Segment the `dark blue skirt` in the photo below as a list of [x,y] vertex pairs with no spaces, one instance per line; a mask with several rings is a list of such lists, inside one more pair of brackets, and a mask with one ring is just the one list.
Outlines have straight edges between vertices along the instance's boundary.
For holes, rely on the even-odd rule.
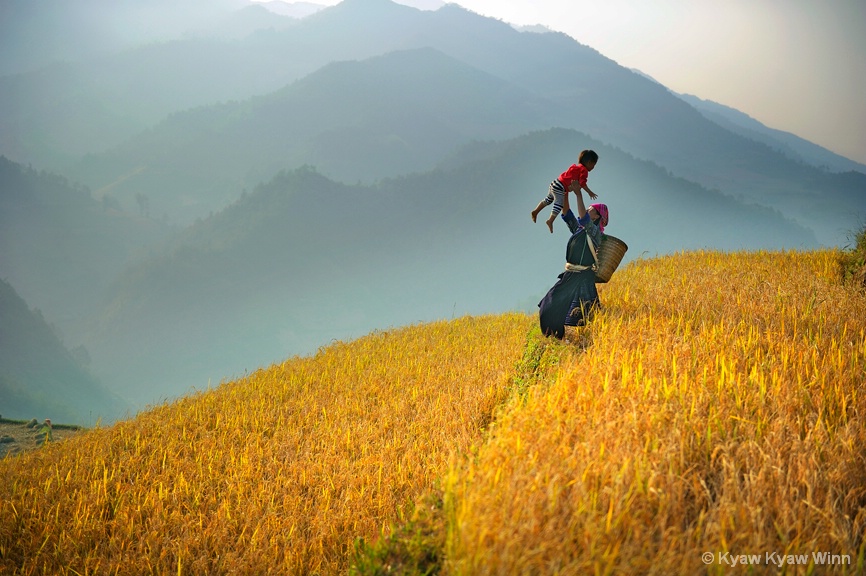
[[595,271],[590,269],[580,272],[564,272],[558,276],[558,280],[539,303],[539,311],[540,327],[543,334],[556,337],[561,339],[565,333],[565,326],[580,326],[586,323],[600,304],[595,282],[596,276]]

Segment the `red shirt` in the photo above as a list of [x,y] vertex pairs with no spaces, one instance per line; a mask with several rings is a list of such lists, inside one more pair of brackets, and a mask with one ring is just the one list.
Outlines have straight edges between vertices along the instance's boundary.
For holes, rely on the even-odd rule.
[[575,181],[577,181],[579,186],[582,187],[586,186],[588,174],[587,168],[581,164],[572,164],[568,169],[559,176],[559,180],[563,185],[566,190],[568,190],[571,184]]

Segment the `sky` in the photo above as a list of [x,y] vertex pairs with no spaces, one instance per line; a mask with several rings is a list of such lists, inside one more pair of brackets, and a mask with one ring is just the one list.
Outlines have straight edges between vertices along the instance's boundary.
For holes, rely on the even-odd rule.
[[[790,132],[865,165],[866,161],[866,0],[455,0],[470,11],[518,25],[541,24],[553,30],[563,32],[623,66],[640,70],[676,92],[689,94],[735,108],[770,127]],[[396,0],[425,10],[442,4],[437,0]],[[336,5],[339,0],[311,0],[319,4]]]

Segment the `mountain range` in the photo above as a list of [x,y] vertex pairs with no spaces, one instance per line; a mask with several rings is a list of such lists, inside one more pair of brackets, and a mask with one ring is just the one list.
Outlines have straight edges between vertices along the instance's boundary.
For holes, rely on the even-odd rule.
[[[733,110],[673,92],[562,34],[522,31],[451,4],[427,12],[383,0],[345,0],[300,19],[265,12],[261,6],[183,4],[190,13],[207,10],[195,34],[165,33],[158,41],[102,44],[103,50],[72,52],[66,62],[6,61],[0,81],[0,191],[3,256],[0,276],[56,325],[67,347],[86,346],[97,378],[137,407],[198,388],[290,355],[310,353],[327,341],[353,337],[374,329],[456,315],[532,308],[561,269],[567,231],[560,220],[553,236],[529,219],[529,210],[547,193],[547,184],[589,147],[602,157],[590,185],[611,208],[610,232],[630,244],[626,260],[687,249],[801,249],[841,245],[861,225],[866,201],[866,168],[786,133],[769,129]],[[14,3],[13,20],[26,13],[31,27],[45,15]]]

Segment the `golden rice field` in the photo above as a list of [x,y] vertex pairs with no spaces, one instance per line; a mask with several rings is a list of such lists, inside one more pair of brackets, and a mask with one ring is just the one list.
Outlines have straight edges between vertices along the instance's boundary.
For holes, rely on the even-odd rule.
[[[866,298],[838,285],[839,270],[835,253],[703,253],[678,255],[634,264],[618,274],[602,294],[607,310],[591,328],[590,345],[547,387],[537,387],[525,403],[504,413],[474,463],[449,471],[448,488],[456,510],[447,551],[448,572],[478,574],[682,574],[760,573],[863,572],[866,523]],[[779,564],[778,559],[805,555],[812,564]],[[748,567],[732,565],[741,555],[760,556]],[[813,554],[826,554],[823,565],[813,561]]]
[[738,253],[696,252],[633,262],[599,288],[605,308],[590,326],[570,333],[562,344],[539,336],[534,315],[513,314],[459,319],[377,333],[274,366],[117,424],[0,461],[0,574],[314,574],[439,572],[445,574],[597,574],[864,573],[866,543],[866,295],[839,282],[838,251]]

